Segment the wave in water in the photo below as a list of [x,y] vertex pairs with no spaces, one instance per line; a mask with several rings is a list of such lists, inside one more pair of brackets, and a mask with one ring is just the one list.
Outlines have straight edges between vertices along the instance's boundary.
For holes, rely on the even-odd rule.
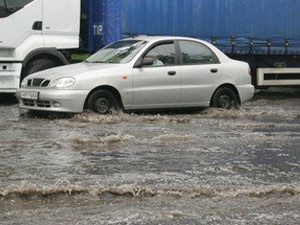
[[83,193],[95,196],[104,196],[108,194],[115,196],[147,197],[166,196],[184,198],[227,198],[250,197],[266,197],[272,195],[279,195],[277,196],[288,195],[292,196],[300,194],[300,189],[290,185],[261,186],[248,188],[223,187],[197,186],[181,186],[177,187],[167,186],[141,186],[132,184],[107,187],[109,186],[93,186],[87,187],[79,185],[66,184],[56,184],[52,186],[41,186],[23,181],[19,186],[12,186],[0,192],[0,197],[30,197],[34,196],[37,197],[41,196],[43,197],[64,194],[66,194],[70,196]]
[[126,134],[124,135],[120,134],[114,135],[108,135],[108,134],[102,137],[75,137],[73,140],[76,145],[95,144],[109,145],[131,143],[136,143],[136,142],[145,144],[146,143],[176,143],[187,142],[195,140],[197,140],[197,136],[192,134],[188,135],[181,135],[170,133],[172,134],[167,134],[156,136],[153,137],[148,139],[138,140],[135,136]]
[[107,135],[103,137],[95,138],[86,138],[78,137],[80,138],[75,138],[74,141],[77,144],[87,144],[96,143],[109,144],[113,144],[127,142],[135,142],[136,140],[136,138],[134,136],[130,135],[123,135],[119,134],[117,135]]

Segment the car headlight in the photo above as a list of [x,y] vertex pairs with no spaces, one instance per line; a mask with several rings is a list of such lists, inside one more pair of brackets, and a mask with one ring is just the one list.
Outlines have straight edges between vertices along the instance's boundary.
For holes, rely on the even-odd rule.
[[75,84],[76,80],[74,78],[70,77],[66,78],[60,78],[53,81],[49,84],[49,87],[52,88],[61,88],[70,87]]

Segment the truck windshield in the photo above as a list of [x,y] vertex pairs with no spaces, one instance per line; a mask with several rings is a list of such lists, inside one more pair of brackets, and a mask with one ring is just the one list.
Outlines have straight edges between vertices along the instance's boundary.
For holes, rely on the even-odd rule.
[[147,42],[146,41],[136,40],[126,40],[124,41],[119,41],[107,46],[104,48],[100,50],[87,59],[85,62],[92,63],[118,63],[116,64],[126,63],[132,60],[135,55],[143,48]]
[[34,0],[0,0],[0,18],[4,18],[16,12],[22,8],[29,3],[33,1]]

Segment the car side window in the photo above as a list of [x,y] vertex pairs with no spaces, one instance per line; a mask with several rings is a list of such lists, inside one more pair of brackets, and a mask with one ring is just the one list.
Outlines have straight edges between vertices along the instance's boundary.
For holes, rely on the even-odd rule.
[[150,66],[158,66],[175,65],[175,46],[173,42],[171,43],[164,43],[157,45],[150,50],[144,57],[145,58],[149,58],[153,60],[154,61],[152,65]]
[[197,42],[191,41],[179,41],[179,45],[181,50],[182,60],[183,64],[193,65],[194,64],[210,64],[219,63],[217,56],[206,46],[203,44]]

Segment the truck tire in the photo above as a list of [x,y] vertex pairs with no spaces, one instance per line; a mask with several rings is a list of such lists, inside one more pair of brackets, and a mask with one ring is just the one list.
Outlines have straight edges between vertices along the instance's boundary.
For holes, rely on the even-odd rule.
[[88,100],[88,109],[93,111],[97,113],[104,114],[113,114],[116,112],[120,111],[120,107],[118,102],[113,94],[112,95],[109,91],[103,90],[98,90],[91,95]]
[[238,108],[240,104],[239,105],[238,97],[235,91],[227,87],[220,87],[214,94],[212,98],[211,105],[212,107],[217,108],[229,109]]
[[38,58],[40,59],[35,59],[29,62],[23,70],[22,73],[21,80],[23,79],[30,74],[47,69],[58,66],[62,65],[62,64],[52,59],[48,58]]

